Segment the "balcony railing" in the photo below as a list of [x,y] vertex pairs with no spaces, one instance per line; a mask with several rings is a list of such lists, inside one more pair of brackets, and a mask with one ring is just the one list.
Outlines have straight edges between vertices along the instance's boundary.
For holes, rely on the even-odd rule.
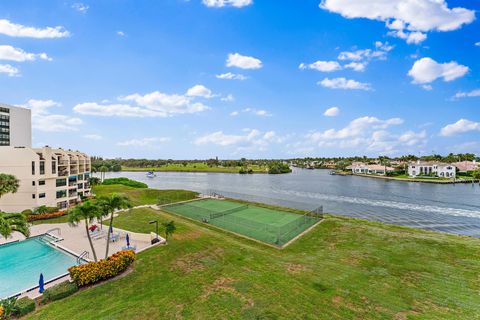
[[58,165],[61,166],[66,166],[70,163],[69,162],[68,160],[60,160],[59,162],[58,160]]
[[58,174],[58,176],[63,177],[68,176],[68,171],[59,171]]

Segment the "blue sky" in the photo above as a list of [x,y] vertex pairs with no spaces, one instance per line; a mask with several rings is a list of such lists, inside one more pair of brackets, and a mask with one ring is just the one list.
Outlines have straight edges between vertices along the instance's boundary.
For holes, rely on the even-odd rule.
[[163,158],[186,159],[215,157],[226,158],[284,158],[310,156],[389,155],[464,152],[480,153],[480,33],[478,17],[479,4],[472,1],[408,0],[302,0],[269,1],[265,0],[64,1],[4,1],[0,2],[0,102],[33,108],[33,145],[61,146],[107,157]]

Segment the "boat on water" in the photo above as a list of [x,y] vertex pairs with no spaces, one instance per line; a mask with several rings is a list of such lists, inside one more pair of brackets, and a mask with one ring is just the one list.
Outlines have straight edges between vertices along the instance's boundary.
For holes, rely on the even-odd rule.
[[146,175],[148,178],[152,178],[156,177],[156,175],[153,171],[149,171],[149,173],[148,171]]

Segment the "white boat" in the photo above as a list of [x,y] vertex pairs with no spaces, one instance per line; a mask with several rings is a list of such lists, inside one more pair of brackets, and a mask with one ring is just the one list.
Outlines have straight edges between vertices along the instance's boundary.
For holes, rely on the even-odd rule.
[[156,175],[153,171],[149,171],[149,173],[148,171],[146,175],[148,178],[152,178],[156,177]]

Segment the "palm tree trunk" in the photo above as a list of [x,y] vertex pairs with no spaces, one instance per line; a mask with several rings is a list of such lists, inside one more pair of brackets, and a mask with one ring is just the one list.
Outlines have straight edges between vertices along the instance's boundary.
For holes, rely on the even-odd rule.
[[95,250],[89,231],[88,226],[88,221],[89,220],[85,219],[85,226],[87,234],[87,235],[92,252],[94,257],[94,261],[96,262],[98,261]]
[[113,225],[114,211],[112,211],[111,214],[110,220],[107,237],[106,248],[105,259],[109,258],[108,257],[109,250],[110,236],[110,230],[112,229]]

